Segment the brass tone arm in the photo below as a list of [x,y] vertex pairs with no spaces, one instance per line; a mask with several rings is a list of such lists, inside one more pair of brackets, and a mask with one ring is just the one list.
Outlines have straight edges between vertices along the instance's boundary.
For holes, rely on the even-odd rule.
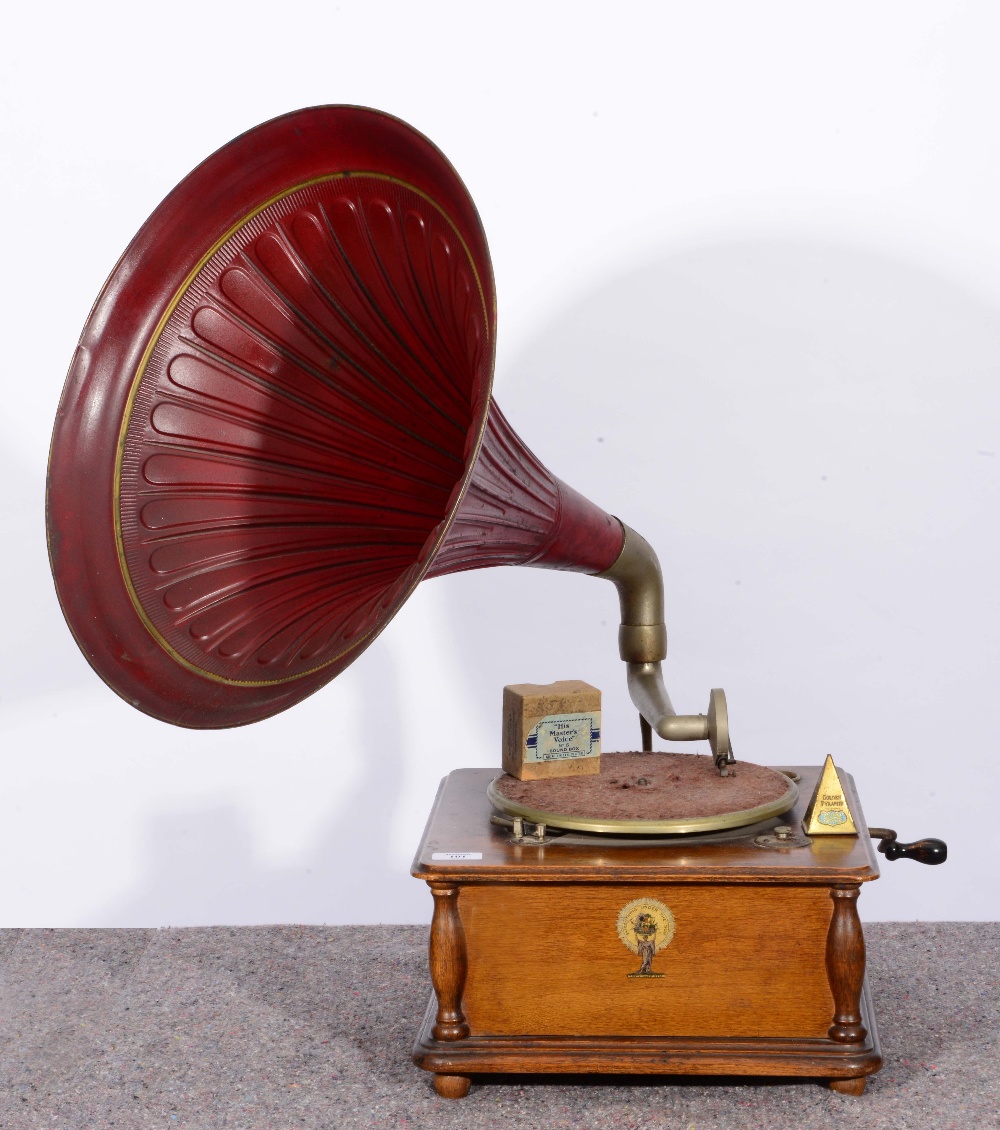
[[668,740],[696,740],[708,738],[707,720],[703,715],[685,717],[677,715],[663,681],[661,664],[657,662],[640,663],[627,661],[627,683],[630,696],[635,706],[659,736]]
[[677,715],[663,681],[661,662],[667,656],[667,636],[663,612],[663,582],[657,555],[647,541],[622,522],[625,537],[620,555],[611,567],[599,575],[612,581],[618,591],[621,613],[619,648],[621,657],[626,663],[629,694],[643,721],[643,745],[648,746],[647,725],[665,740],[709,740],[717,768],[725,776],[734,758],[729,738],[725,693],[718,689],[711,691],[708,715]]
[[622,549],[614,564],[599,576],[610,580],[618,591],[621,613],[621,626],[619,630],[619,646],[621,658],[630,663],[655,663],[667,657],[667,636],[664,621],[662,576],[657,556],[647,541],[623,523],[624,539]]

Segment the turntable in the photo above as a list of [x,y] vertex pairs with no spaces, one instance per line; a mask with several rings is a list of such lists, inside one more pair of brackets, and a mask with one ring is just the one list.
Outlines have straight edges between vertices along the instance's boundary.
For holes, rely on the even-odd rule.
[[[442,784],[413,868],[434,895],[429,961],[435,990],[414,1053],[442,1095],[462,1096],[475,1073],[556,1071],[811,1076],[856,1094],[880,1062],[856,898],[879,869],[852,780],[832,766],[759,767],[735,760],[723,691],[712,690],[705,714],[677,715],[662,680],[666,640],[660,565],[645,539],[552,475],[522,443],[491,397],[496,318],[494,287],[486,240],[473,203],[455,171],[428,139],[385,113],[353,107],[320,107],[286,115],[251,130],[206,159],[163,201],[130,244],[94,306],[66,381],[52,438],[47,517],[52,570],[67,623],[95,671],[132,706],[174,725],[204,728],[249,724],[292,706],[339,674],[374,640],[422,579],[468,569],[510,564],[577,571],[611,580],[621,604],[619,647],[640,725],[642,751],[602,754],[600,773],[531,781],[483,770],[456,770]],[[883,855],[941,862],[947,852],[940,840],[900,846],[890,830],[875,828]],[[707,743],[709,755],[652,752],[653,733],[666,740]]]

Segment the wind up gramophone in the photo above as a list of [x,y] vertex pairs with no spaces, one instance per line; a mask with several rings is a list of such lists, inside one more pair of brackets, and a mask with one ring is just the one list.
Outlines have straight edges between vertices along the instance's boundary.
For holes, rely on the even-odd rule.
[[[491,771],[457,770],[443,784],[413,868],[435,896],[429,958],[435,990],[414,1054],[441,1094],[460,1096],[478,1073],[595,1071],[814,1076],[855,1094],[881,1062],[864,976],[864,944],[855,904],[861,884],[879,875],[852,782],[819,767],[771,769],[734,763],[723,694],[713,690],[706,715],[676,716],[659,673],[667,645],[656,555],[642,538],[550,474],[521,443],[491,398],[496,301],[486,240],[471,198],[441,152],[406,124],[370,109],[322,107],[286,115],[244,134],[197,167],[159,206],[125,252],[93,308],[66,382],[53,434],[48,495],[49,545],[59,599],[77,642],[99,675],[130,704],[166,722],[196,728],[250,723],[290,707],[337,675],[371,643],[422,579],[466,569],[518,564],[591,573],[613,581],[621,602],[620,649],[643,735],[643,811],[618,818],[601,809],[623,783],[602,767],[596,801],[547,803],[545,790],[517,797]],[[828,835],[806,834],[805,801],[811,794],[852,822]],[[889,830],[875,830],[885,854],[940,862],[946,850],[938,840],[900,846]],[[712,757],[651,753],[652,731],[668,739],[708,740]],[[710,797],[694,803],[685,781],[693,772]]]

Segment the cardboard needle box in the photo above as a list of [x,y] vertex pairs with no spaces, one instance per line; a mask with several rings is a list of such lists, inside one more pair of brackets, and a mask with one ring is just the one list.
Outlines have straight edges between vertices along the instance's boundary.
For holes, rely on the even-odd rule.
[[516,684],[505,686],[503,693],[503,722],[502,767],[507,774],[523,780],[595,774],[600,770],[601,691],[581,680],[564,680],[548,684]]

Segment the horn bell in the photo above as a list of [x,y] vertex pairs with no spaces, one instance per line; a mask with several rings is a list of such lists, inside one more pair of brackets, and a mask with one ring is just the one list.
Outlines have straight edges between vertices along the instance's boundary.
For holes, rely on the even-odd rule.
[[317,107],[270,121],[229,143],[190,174],[159,206],[131,243],[95,304],[68,374],[53,432],[47,502],[50,559],[60,603],[75,638],[97,673],[131,705],[169,723],[201,728],[241,725],[275,714],[312,693],[347,667],[382,630],[423,577],[511,563],[600,574],[618,562],[626,536],[622,524],[550,474],[517,437],[491,397],[495,333],[494,285],[486,238],[468,192],[444,156],[422,135],[389,115],[354,107]]

